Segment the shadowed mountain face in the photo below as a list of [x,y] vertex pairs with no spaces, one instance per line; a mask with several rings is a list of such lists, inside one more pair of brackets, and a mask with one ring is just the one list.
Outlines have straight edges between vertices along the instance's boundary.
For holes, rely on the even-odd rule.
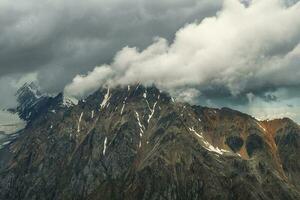
[[76,105],[62,106],[60,98],[54,96],[51,102],[44,105],[42,111],[35,114],[19,137],[0,151],[0,199],[133,199],[155,200],[160,199],[218,199],[222,200],[283,199],[300,199],[300,163],[299,159],[300,145],[300,127],[289,119],[260,122],[250,116],[227,108],[213,109],[176,102],[167,94],[160,92],[156,87],[133,86],[101,89]]

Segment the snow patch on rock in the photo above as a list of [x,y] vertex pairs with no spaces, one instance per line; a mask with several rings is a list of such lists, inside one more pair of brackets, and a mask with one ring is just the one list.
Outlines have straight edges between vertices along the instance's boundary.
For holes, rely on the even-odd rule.
[[105,155],[107,147],[107,137],[105,137],[103,151],[103,155]]
[[71,107],[78,104],[78,100],[76,98],[68,96],[64,96],[63,99],[63,106],[70,107]]
[[78,122],[77,130],[78,134],[80,131],[80,124],[83,116],[83,112],[81,112]]
[[107,104],[111,96],[109,87],[107,90],[107,93],[106,93],[102,102],[100,105],[100,108],[103,109]]

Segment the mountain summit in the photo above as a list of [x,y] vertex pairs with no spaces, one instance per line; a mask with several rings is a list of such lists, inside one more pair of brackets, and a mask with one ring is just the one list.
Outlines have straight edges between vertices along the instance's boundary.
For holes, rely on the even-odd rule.
[[[155,86],[147,87],[140,85],[129,85],[125,87],[102,88],[83,100],[63,106],[65,101],[62,93],[55,97],[48,97],[36,95],[24,99],[26,103],[19,106],[18,111],[29,122],[16,139],[0,151],[0,199],[92,199],[125,199],[129,200],[142,199],[146,200],[167,199],[214,199],[227,200],[280,199],[293,200],[300,199],[300,126],[289,119],[281,119],[269,121],[258,121],[250,116],[228,108],[216,109],[198,106],[194,106],[176,101],[166,93],[160,91]],[[24,95],[24,88],[18,95]]]

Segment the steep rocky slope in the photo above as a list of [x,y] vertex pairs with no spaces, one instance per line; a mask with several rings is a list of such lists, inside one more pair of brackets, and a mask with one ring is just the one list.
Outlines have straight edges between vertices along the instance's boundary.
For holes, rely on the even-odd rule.
[[276,144],[278,153],[280,157],[283,168],[285,173],[288,178],[294,185],[300,189],[300,150],[300,132],[299,125],[287,118],[282,119],[278,119],[269,121],[264,121],[263,124],[275,140]]
[[112,88],[103,88],[78,103],[70,106],[61,106],[62,94],[54,98],[42,108],[28,124],[17,139],[0,151],[0,199],[146,199],[214,199],[227,200],[242,199],[300,199],[299,184],[299,145],[300,127],[289,119],[260,122],[250,116],[227,108],[215,109],[191,105],[174,101],[168,94],[161,92],[155,87],[145,87],[140,85]]

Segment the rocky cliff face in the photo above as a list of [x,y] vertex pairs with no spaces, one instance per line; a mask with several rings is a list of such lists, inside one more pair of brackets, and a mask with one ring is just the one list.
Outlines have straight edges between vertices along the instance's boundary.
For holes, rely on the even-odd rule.
[[19,114],[20,118],[26,121],[29,121],[34,119],[36,115],[40,114],[42,107],[46,106],[49,99],[48,95],[43,95],[39,90],[37,86],[33,83],[25,83],[17,92],[16,97],[17,95],[17,100],[19,104],[16,109],[11,109]]
[[0,151],[0,199],[141,199],[218,199],[222,200],[273,199],[300,199],[299,185],[300,179],[299,150],[300,127],[289,119],[260,122],[250,116],[227,108],[215,109],[175,102],[168,94],[160,92],[156,87],[133,86],[112,88],[103,88],[81,101],[77,105],[61,106],[62,96],[54,97],[33,118],[17,139]]
[[300,134],[299,125],[289,119],[285,118],[283,119],[279,119],[268,121],[264,121],[263,124],[266,128],[268,132],[275,140],[276,145],[278,154],[281,161],[282,166],[284,170],[285,174],[288,178],[299,190],[300,188],[300,149]]
[[49,111],[54,112],[59,107],[63,108],[65,107],[67,108],[77,104],[78,102],[77,100],[72,98],[66,97],[61,93],[56,96],[52,96],[41,92],[36,84],[34,82],[30,83],[26,83],[18,90],[16,94],[18,105],[16,108],[8,109],[10,112],[18,114],[20,118],[28,122],[33,121],[40,116],[43,115]]

